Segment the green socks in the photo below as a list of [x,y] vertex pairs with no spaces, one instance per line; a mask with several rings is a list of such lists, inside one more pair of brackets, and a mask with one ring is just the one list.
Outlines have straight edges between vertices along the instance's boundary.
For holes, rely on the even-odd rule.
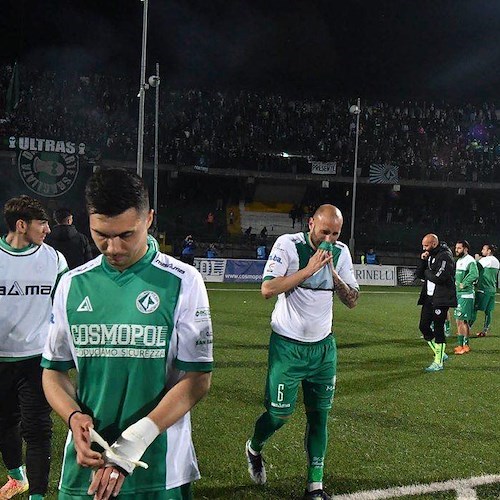
[[464,336],[462,335],[457,335],[457,345],[459,346],[463,346],[464,344]]
[[44,496],[40,494],[33,494],[29,496],[29,500],[44,500]]
[[14,479],[19,480],[21,480],[20,481],[25,479],[25,474],[23,466],[20,466],[20,467],[10,470],[8,470],[8,475]]
[[443,358],[445,353],[446,344],[444,343],[440,344],[435,342],[433,340],[431,341],[427,341],[428,345],[430,346],[434,353],[434,362],[440,364],[444,363],[443,362]]
[[445,327],[444,325],[445,336],[450,336],[451,332],[450,326],[450,322],[449,320],[445,320]]
[[437,343],[434,345],[436,346],[434,362],[442,365],[445,352],[446,344],[442,343],[441,344]]
[[326,453],[327,441],[327,425],[328,411],[312,411],[306,413],[307,419],[307,423],[305,444],[308,457],[308,483],[321,483],[323,479],[324,463],[324,458]]
[[432,339],[431,341],[427,341],[428,344],[434,353],[435,355],[436,353],[436,344]]
[[254,435],[251,440],[250,445],[255,452],[260,453],[266,441],[280,428],[285,424],[287,420],[273,416],[267,411],[260,416],[255,425]]

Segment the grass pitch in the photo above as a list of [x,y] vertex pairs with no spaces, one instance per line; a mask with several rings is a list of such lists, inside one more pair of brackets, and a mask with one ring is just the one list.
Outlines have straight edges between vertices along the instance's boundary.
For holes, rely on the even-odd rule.
[[[447,349],[450,358],[443,372],[429,374],[422,371],[432,360],[432,353],[418,332],[419,308],[416,304],[419,291],[415,288],[385,288],[363,287],[358,306],[350,311],[337,300],[335,306],[335,330],[338,348],[337,388],[329,423],[329,441],[325,470],[325,487],[329,493],[342,494],[414,484],[422,484],[500,473],[500,327],[500,314],[495,310],[491,337],[471,340],[472,352],[466,356],[452,355],[454,339],[450,339]],[[274,300],[263,300],[256,285],[207,284],[211,305],[215,344],[215,368],[211,393],[193,411],[193,432],[202,478],[195,486],[195,499],[299,499],[305,490],[306,458],[303,448],[305,421],[301,399],[291,420],[271,438],[264,450],[269,482],[263,487],[252,484],[247,473],[243,445],[252,432],[256,418],[261,414],[267,363],[267,349],[270,331],[269,322]],[[51,487],[48,498],[55,498],[66,429],[56,416]],[[500,483],[476,488],[477,499],[499,499]],[[456,492],[450,491],[403,498],[414,499],[456,499]]]

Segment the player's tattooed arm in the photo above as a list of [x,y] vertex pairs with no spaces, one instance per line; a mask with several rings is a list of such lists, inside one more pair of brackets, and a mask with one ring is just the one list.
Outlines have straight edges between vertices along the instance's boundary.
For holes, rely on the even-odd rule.
[[340,277],[337,272],[333,271],[333,279],[335,288],[335,292],[344,305],[345,304],[348,308],[353,308],[357,305],[357,301],[359,296],[359,291],[355,288],[353,288],[346,284]]

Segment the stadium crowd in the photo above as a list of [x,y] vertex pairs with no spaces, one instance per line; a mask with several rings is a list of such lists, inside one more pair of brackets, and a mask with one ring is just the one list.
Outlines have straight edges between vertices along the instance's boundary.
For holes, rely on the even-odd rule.
[[[348,100],[311,98],[294,99],[283,96],[244,91],[173,90],[163,85],[160,92],[160,161],[179,165],[298,172],[306,173],[312,171],[308,159],[337,162],[337,174],[352,175],[352,161],[355,138],[355,116],[350,114]],[[359,157],[362,176],[368,176],[370,164],[387,164],[399,167],[399,178],[406,179],[446,181],[500,182],[500,139],[497,110],[494,104],[458,104],[405,101],[397,103],[377,102],[362,102]],[[7,116],[5,99],[13,68],[5,66],[0,68],[0,112],[3,117],[0,126],[0,136],[16,135],[58,138],[86,143],[95,156],[117,159],[134,159],[137,131],[137,83],[126,78],[96,75],[64,77],[52,72],[38,72],[20,68],[20,99],[12,113]],[[147,95],[145,150],[147,160],[153,157],[154,96],[152,92]]]

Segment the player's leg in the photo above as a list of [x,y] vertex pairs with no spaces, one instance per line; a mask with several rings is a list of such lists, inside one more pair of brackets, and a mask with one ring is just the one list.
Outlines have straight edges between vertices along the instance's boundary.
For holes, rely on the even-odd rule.
[[432,309],[432,320],[434,327],[434,332],[435,338],[433,342],[434,358],[433,363],[425,369],[429,372],[434,372],[443,370],[443,363],[447,356],[445,352],[446,345],[445,340],[445,331],[444,327],[447,316],[448,308],[446,307],[436,307]]
[[0,367],[0,452],[9,477],[7,482],[0,490],[0,498],[24,492],[29,488],[22,457],[22,443],[20,431],[20,415],[17,392],[18,362],[1,362]]
[[282,337],[273,332],[270,339],[268,359],[268,369],[265,394],[265,401],[266,411],[260,416],[256,422],[253,435],[246,445],[246,453],[249,472],[252,480],[258,484],[264,484],[266,480],[265,468],[261,454],[264,445],[271,436],[284,425],[294,410],[300,380],[295,370],[297,363],[301,363],[300,354],[298,350],[299,344]]
[[495,306],[495,294],[485,293],[485,299],[484,310],[485,316],[484,323],[482,331],[482,335],[477,336],[484,336],[488,333],[491,326],[492,319],[493,313]]
[[458,297],[458,305],[455,311],[455,318],[457,319],[458,337],[458,341],[461,347],[455,348],[455,354],[461,355],[470,352],[469,340],[470,332],[469,320],[472,319],[474,307],[474,298],[472,294],[465,294],[466,296],[463,295]]
[[445,321],[445,337],[450,337],[451,335],[451,316],[449,308],[448,311],[447,317]]
[[19,385],[19,401],[21,412],[21,427],[22,435],[26,443],[26,466],[30,487],[30,495],[43,495],[47,492],[50,463],[52,427],[52,421],[50,417],[51,408],[45,397],[42,386],[42,369],[40,365],[40,357],[24,360],[23,375]]
[[308,359],[308,364],[310,372],[308,378],[302,384],[304,395],[304,403],[306,410],[307,424],[305,436],[305,444],[308,460],[308,468],[307,487],[304,497],[308,499],[325,498],[330,498],[324,491],[323,486],[324,464],[328,439],[327,425],[329,412],[332,406],[335,391],[336,369],[336,346],[334,337],[330,335],[327,339],[309,348]]
[[[478,291],[476,294],[474,304],[474,321],[470,322],[470,326],[472,326],[477,317],[477,311],[485,311],[485,321],[486,323],[486,313],[485,309],[486,309],[488,299],[486,295],[483,291]],[[484,326],[482,330],[476,334],[479,337],[484,336]]]
[[436,344],[434,339],[435,335],[434,330],[435,328],[433,323],[434,309],[432,303],[430,299],[426,299],[422,306],[420,319],[419,328],[424,338],[435,355],[436,353]]

